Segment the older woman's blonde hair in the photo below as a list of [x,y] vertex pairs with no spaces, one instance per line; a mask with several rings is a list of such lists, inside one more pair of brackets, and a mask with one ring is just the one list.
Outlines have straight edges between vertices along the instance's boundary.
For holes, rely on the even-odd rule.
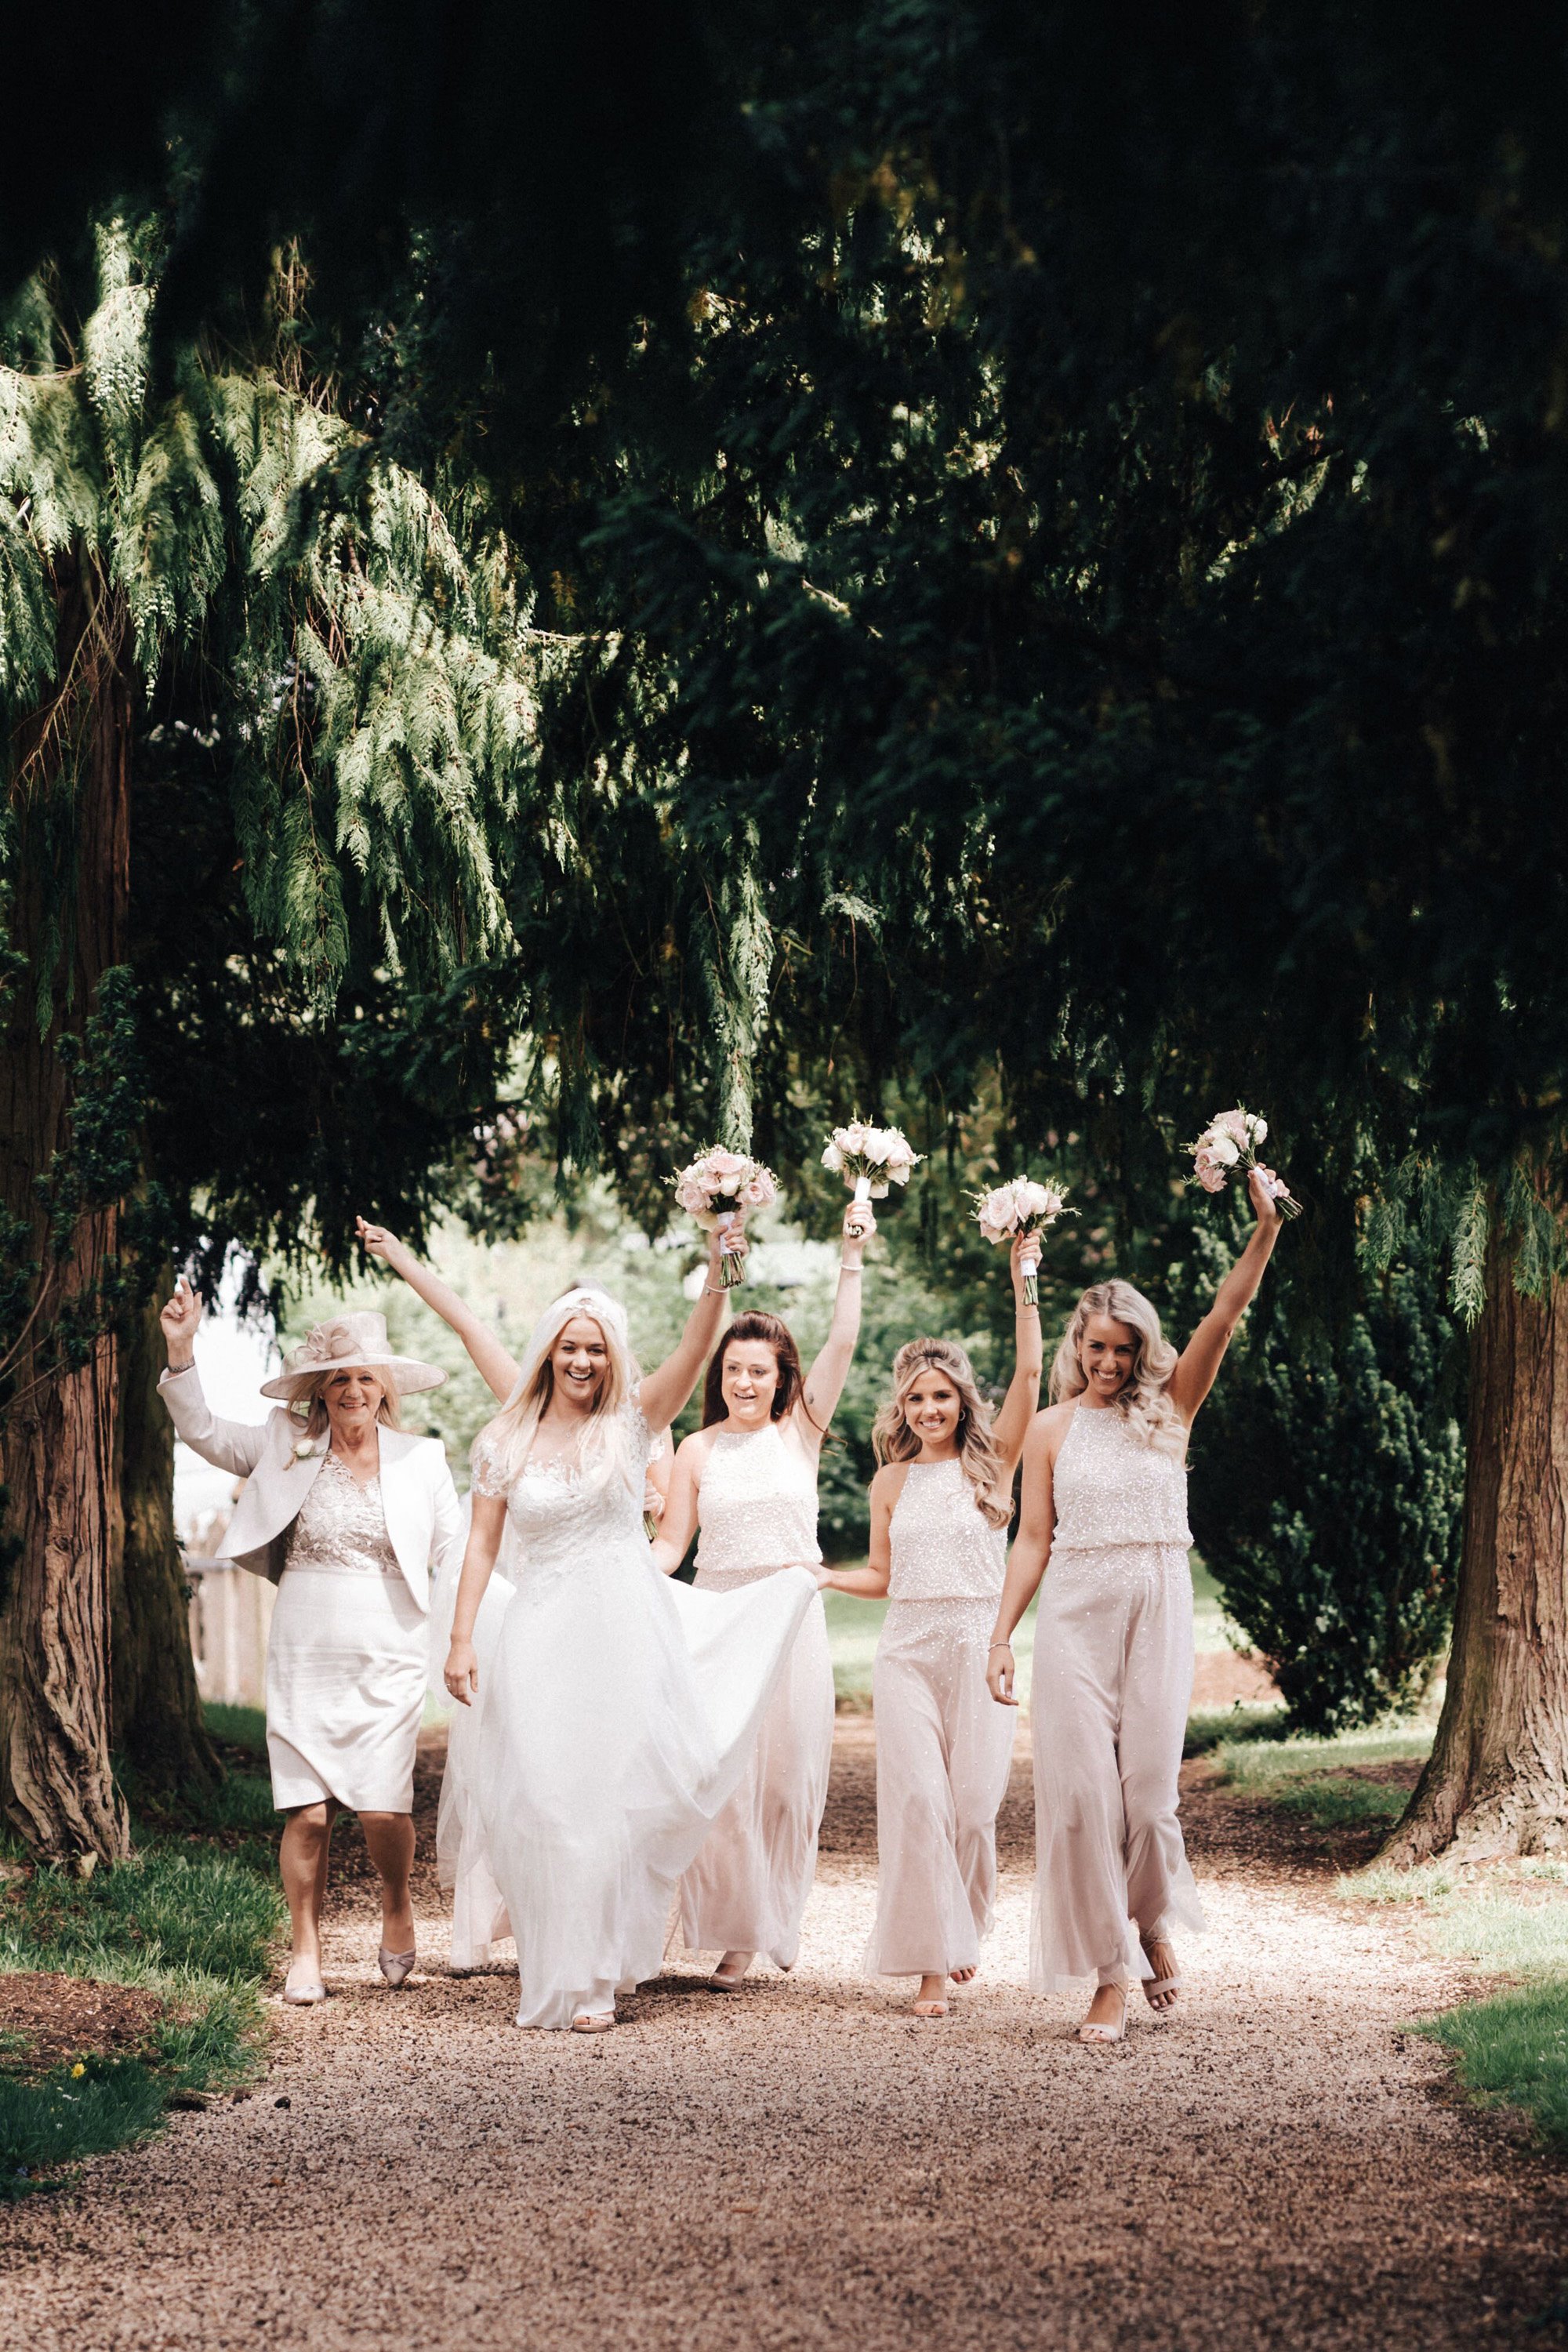
[[1113,1402],[1138,1442],[1178,1457],[1184,1452],[1187,1432],[1169,1394],[1169,1385],[1178,1360],[1178,1350],[1163,1337],[1157,1309],[1144,1295],[1121,1279],[1090,1286],[1081,1296],[1068,1324],[1052,1367],[1048,1390],[1051,1402],[1068,1401],[1085,1392],[1089,1382],[1081,1361],[1081,1345],[1088,1321],[1097,1314],[1124,1324],[1135,1336],[1130,1375]]
[[[306,1436],[313,1439],[325,1433],[329,1426],[325,1390],[332,1380],[342,1375],[331,1366],[312,1374],[296,1391],[289,1402],[289,1411],[304,1421]],[[359,1376],[374,1381],[381,1391],[381,1402],[376,1415],[377,1423],[395,1430],[402,1429],[398,1394],[374,1371],[365,1370]]]
[[1002,1528],[1011,1522],[1011,1501],[997,1502],[994,1493],[1005,1477],[1005,1464],[991,1430],[991,1410],[981,1395],[967,1352],[954,1342],[936,1338],[917,1338],[900,1347],[893,1364],[894,1395],[878,1411],[871,1439],[878,1465],[913,1462],[921,1453],[921,1442],[906,1417],[905,1402],[915,1382],[928,1371],[939,1372],[949,1381],[960,1397],[960,1418],[955,1434],[959,1459],[965,1477],[974,1490],[974,1499],[990,1526]]

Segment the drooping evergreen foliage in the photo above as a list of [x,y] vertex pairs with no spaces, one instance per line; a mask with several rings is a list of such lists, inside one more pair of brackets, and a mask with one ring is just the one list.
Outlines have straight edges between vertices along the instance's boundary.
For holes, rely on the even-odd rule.
[[[1288,1267],[1252,1310],[1194,1433],[1190,1505],[1194,1538],[1233,1617],[1268,1664],[1298,1728],[1323,1733],[1355,1727],[1407,1707],[1423,1694],[1447,1636],[1459,1567],[1464,1497],[1462,1345],[1431,1265],[1416,1262],[1363,1283],[1352,1307],[1326,1320]],[[1231,1236],[1200,1225],[1188,1233],[1186,1260],[1172,1268],[1178,1317],[1194,1318],[1231,1256]]]

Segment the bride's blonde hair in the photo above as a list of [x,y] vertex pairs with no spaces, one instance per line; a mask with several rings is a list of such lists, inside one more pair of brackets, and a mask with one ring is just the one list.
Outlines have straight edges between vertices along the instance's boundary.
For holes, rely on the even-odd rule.
[[1113,1402],[1138,1441],[1177,1457],[1184,1452],[1187,1433],[1168,1391],[1178,1360],[1177,1349],[1163,1337],[1157,1310],[1147,1297],[1125,1281],[1113,1279],[1091,1286],[1083,1293],[1070,1318],[1052,1367],[1048,1390],[1052,1403],[1079,1396],[1089,1387],[1079,1351],[1088,1319],[1099,1314],[1126,1325],[1134,1334],[1133,1357],[1127,1380]]
[[596,1285],[580,1284],[563,1294],[542,1315],[531,1332],[515,1385],[501,1409],[480,1432],[471,1453],[476,1470],[509,1487],[521,1474],[554,1392],[552,1349],[566,1326],[580,1316],[597,1323],[605,1343],[607,1363],[590,1410],[580,1449],[579,1465],[584,1483],[607,1486],[617,1478],[640,1494],[643,1468],[633,1460],[623,1410],[640,1380],[640,1370],[630,1350],[625,1309]]
[[938,1371],[951,1382],[960,1397],[960,1415],[955,1435],[959,1460],[983,1515],[994,1528],[1009,1525],[1012,1503],[999,1504],[993,1494],[1005,1478],[1005,1464],[991,1430],[991,1410],[981,1396],[967,1353],[953,1341],[921,1337],[902,1345],[893,1362],[894,1394],[879,1411],[872,1428],[873,1448],[879,1465],[911,1462],[919,1456],[922,1443],[909,1423],[905,1409],[907,1396],[917,1381],[928,1371]]

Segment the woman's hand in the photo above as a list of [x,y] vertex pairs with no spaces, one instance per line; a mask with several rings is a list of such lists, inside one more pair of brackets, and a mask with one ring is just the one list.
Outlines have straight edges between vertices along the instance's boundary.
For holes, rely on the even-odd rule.
[[1263,1228],[1277,1227],[1282,1221],[1278,1201],[1270,1187],[1279,1181],[1273,1171],[1258,1165],[1248,1172],[1248,1192],[1258,1224]]
[[988,1653],[986,1666],[986,1683],[994,1700],[1002,1705],[1015,1706],[1018,1704],[1015,1692],[1016,1665],[1011,1643],[993,1643]]
[[453,1637],[443,1675],[446,1689],[454,1699],[466,1706],[472,1703],[471,1696],[479,1691],[479,1677],[476,1654],[472,1642]]
[[[715,1229],[710,1235],[709,1259],[705,1286],[712,1290],[724,1288],[721,1277],[725,1257],[743,1274],[750,1244],[744,1230],[743,1213],[737,1211],[726,1234]],[[728,1251],[723,1246],[727,1238],[729,1244]]]
[[842,1240],[841,1261],[844,1265],[858,1266],[861,1264],[866,1242],[877,1229],[875,1214],[869,1202],[858,1202],[852,1200],[846,1210],[841,1230]]
[[415,1261],[414,1253],[386,1228],[370,1223],[362,1216],[355,1219],[355,1235],[367,1255],[383,1262],[394,1272],[403,1276]]
[[1021,1292],[1025,1277],[1031,1273],[1037,1272],[1042,1255],[1040,1234],[1037,1233],[1016,1233],[1011,1244],[1009,1255],[1010,1274],[1015,1288]]
[[201,1300],[192,1290],[182,1275],[177,1279],[174,1294],[160,1312],[160,1324],[164,1335],[170,1369],[175,1370],[186,1369],[194,1362],[194,1343],[204,1312]]

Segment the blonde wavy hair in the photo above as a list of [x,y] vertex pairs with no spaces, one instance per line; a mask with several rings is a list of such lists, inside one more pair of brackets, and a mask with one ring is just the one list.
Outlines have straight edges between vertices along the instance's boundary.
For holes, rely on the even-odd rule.
[[[303,1422],[305,1437],[314,1440],[326,1433],[330,1425],[325,1399],[328,1382],[338,1374],[332,1367],[312,1374],[296,1391],[289,1401],[289,1411]],[[402,1428],[397,1391],[381,1381],[373,1371],[363,1375],[375,1381],[382,1392],[376,1417],[378,1423],[398,1431]]]
[[894,1394],[879,1411],[872,1428],[873,1447],[879,1465],[913,1462],[921,1453],[921,1442],[906,1419],[905,1404],[911,1387],[927,1371],[939,1371],[950,1381],[959,1395],[961,1407],[956,1436],[958,1457],[979,1507],[991,1528],[1005,1528],[1011,1520],[1011,1498],[1004,1505],[994,1499],[994,1492],[1005,1480],[1005,1464],[991,1430],[991,1410],[981,1396],[967,1352],[954,1342],[935,1338],[917,1338],[901,1346],[893,1362]]
[[564,1292],[541,1316],[531,1333],[515,1385],[502,1408],[481,1431],[471,1450],[474,1467],[510,1486],[521,1474],[555,1391],[552,1350],[567,1325],[580,1316],[597,1323],[605,1340],[608,1360],[581,1441],[579,1465],[584,1483],[605,1486],[618,1479],[640,1494],[644,1467],[633,1461],[624,1409],[641,1379],[640,1369],[631,1352],[625,1310],[608,1293],[584,1283]]
[[1157,1310],[1147,1297],[1127,1282],[1115,1279],[1090,1286],[1081,1295],[1065,1330],[1049,1377],[1050,1402],[1068,1401],[1085,1392],[1088,1383],[1079,1351],[1088,1319],[1099,1314],[1126,1325],[1133,1332],[1135,1344],[1130,1374],[1113,1403],[1139,1442],[1179,1458],[1185,1451],[1187,1432],[1169,1394],[1169,1384],[1178,1361],[1178,1350],[1163,1337]]

